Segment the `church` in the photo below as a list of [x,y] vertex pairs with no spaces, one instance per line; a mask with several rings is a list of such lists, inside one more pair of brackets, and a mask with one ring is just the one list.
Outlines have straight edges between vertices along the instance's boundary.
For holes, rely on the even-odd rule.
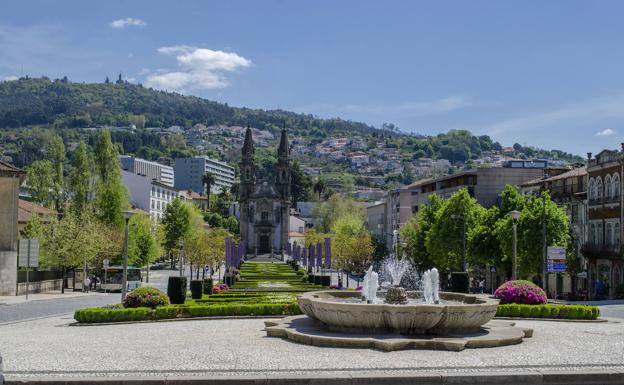
[[280,255],[285,252],[288,241],[291,200],[291,174],[289,158],[290,154],[288,139],[286,128],[282,130],[277,154],[278,158],[274,175],[265,175],[260,177],[257,172],[254,157],[254,147],[251,128],[247,127],[244,143],[242,150],[242,159],[240,165],[240,187],[239,191],[240,213],[240,229],[241,241],[245,243],[246,254],[257,255],[263,254]]

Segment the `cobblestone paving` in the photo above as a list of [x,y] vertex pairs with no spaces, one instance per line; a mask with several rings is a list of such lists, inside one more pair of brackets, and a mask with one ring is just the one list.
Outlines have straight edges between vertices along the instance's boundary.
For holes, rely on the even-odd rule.
[[408,351],[386,352],[363,349],[343,349],[314,347],[265,336],[262,319],[220,320],[205,320],[90,326],[68,326],[74,320],[68,315],[12,324],[0,325],[0,353],[4,358],[6,375],[10,378],[41,376],[86,376],[169,375],[173,376],[204,375],[287,375],[304,374],[327,375],[339,372],[343,374],[382,373],[406,374],[434,372],[443,369],[447,372],[510,371],[549,369],[579,370],[598,369],[624,370],[624,324],[617,321],[606,323],[578,323],[535,321],[521,321],[518,325],[535,329],[534,337],[519,345],[488,349],[468,349],[461,352],[435,351]]

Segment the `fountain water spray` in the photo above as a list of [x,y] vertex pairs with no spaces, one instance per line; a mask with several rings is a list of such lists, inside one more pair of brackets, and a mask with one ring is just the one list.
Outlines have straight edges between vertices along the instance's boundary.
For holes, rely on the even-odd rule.
[[404,275],[411,267],[411,262],[407,258],[399,259],[395,256],[387,258],[383,261],[382,270],[386,276],[389,276],[391,285],[395,286],[399,286]]
[[439,304],[439,273],[436,268],[432,268],[424,273],[422,278],[423,290],[423,296],[426,303]]
[[376,303],[377,299],[376,300],[376,295],[379,284],[379,279],[377,273],[373,271],[373,266],[370,266],[363,279],[362,294],[363,300],[365,300],[369,303]]

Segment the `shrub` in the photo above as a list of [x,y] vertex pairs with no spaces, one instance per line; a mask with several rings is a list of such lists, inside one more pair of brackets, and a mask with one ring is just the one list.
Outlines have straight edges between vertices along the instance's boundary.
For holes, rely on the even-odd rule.
[[129,292],[123,300],[123,307],[128,308],[134,308],[145,307],[154,309],[159,306],[169,305],[169,300],[166,294],[156,288],[148,287],[141,287]]
[[114,309],[96,308],[80,309],[75,311],[74,316],[75,320],[81,323],[94,323],[113,322],[136,321],[149,319],[152,313],[151,309],[143,307],[137,308],[130,308]]
[[501,317],[539,318],[554,319],[585,319],[590,320],[597,319],[599,315],[599,310],[597,306],[545,304],[541,305],[511,304],[500,304],[497,309],[496,316]]
[[167,294],[170,300],[170,304],[183,304],[186,298],[186,293],[187,281],[186,277],[177,277],[173,276],[168,278],[168,283]]
[[190,283],[191,298],[194,299],[200,299],[202,298],[203,290],[203,281],[199,280],[191,280]]
[[494,293],[495,298],[499,299],[501,304],[508,304],[512,303],[519,304],[530,304],[528,305],[542,304],[546,303],[547,298],[545,292],[536,285],[529,281],[523,280],[516,280],[514,281],[508,281],[502,284]]

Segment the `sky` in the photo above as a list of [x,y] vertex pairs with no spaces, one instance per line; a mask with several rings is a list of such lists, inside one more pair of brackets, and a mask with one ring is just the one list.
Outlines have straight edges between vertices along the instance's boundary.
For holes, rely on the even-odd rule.
[[233,105],[267,109],[280,109],[365,122],[378,127],[391,122],[404,131],[432,135],[454,129],[467,129],[478,135],[488,135],[506,145],[517,143],[549,149],[559,149],[580,155],[608,148],[619,148],[624,136],[624,2],[620,1],[411,1],[318,0],[312,1],[155,1],[45,1],[18,0],[3,2],[0,18],[0,81],[22,76],[67,77],[74,82],[102,82],[107,76],[114,80],[120,72],[125,79],[151,87],[195,95]]

